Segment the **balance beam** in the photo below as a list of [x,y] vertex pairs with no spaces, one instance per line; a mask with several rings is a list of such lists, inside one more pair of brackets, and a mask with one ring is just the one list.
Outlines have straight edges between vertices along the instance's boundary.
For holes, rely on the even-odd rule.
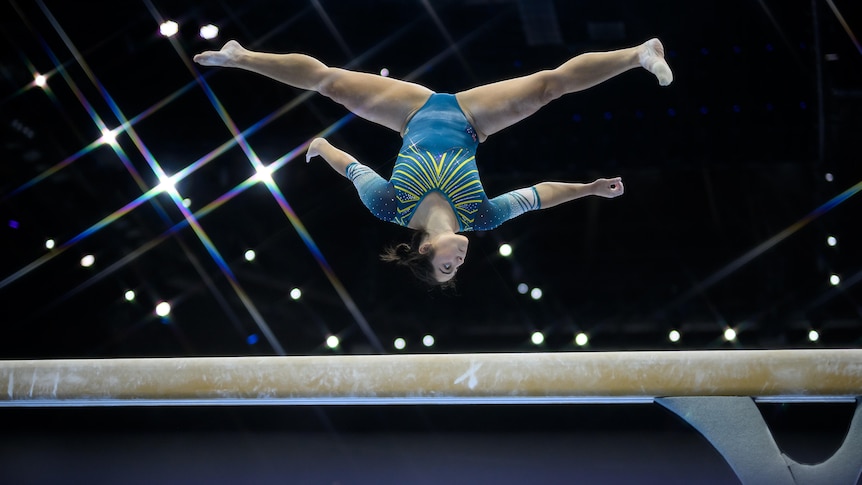
[[839,350],[753,350],[520,353],[246,357],[29,360],[0,361],[0,407],[47,406],[128,406],[151,405],[381,404],[546,403],[647,403],[666,396],[749,396],[758,400],[779,402],[853,400],[862,394],[862,349],[843,349]]

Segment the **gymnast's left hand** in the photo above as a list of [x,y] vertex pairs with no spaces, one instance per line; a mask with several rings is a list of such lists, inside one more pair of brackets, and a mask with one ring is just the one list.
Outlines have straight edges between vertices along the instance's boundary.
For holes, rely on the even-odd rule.
[[624,194],[624,186],[621,177],[616,177],[614,178],[601,178],[596,180],[592,183],[594,195],[607,198],[614,198]]

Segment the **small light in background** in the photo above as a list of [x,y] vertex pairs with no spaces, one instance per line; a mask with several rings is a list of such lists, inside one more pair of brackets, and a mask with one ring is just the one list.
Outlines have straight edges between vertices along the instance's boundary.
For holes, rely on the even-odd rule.
[[508,244],[501,244],[499,248],[499,254],[504,257],[508,257],[511,256],[512,252],[512,247]]
[[256,258],[256,254],[254,250],[250,249],[244,253],[244,255],[245,259],[250,262],[254,260]]
[[46,76],[37,73],[35,76],[34,80],[34,84],[39,87],[43,88],[46,86],[47,80]]
[[15,220],[9,220],[8,226],[13,229],[18,229],[19,227],[19,222]]
[[826,173],[825,176],[825,180],[828,182],[832,182],[834,181],[834,177],[832,173]]
[[724,337],[726,341],[734,341],[736,338],[737,334],[735,330],[731,328],[729,328],[724,331]]
[[218,36],[219,31],[218,27],[212,24],[208,24],[201,27],[199,32],[201,37],[204,39],[213,39]]
[[337,336],[331,335],[326,339],[326,344],[328,348],[333,349],[337,348],[339,346],[340,342],[339,338]]
[[681,336],[680,332],[674,329],[670,331],[668,335],[668,339],[672,342],[677,342],[680,340]]
[[189,208],[190,207],[192,202],[190,198],[184,198],[182,201],[182,203],[185,208]]
[[293,300],[297,300],[301,298],[302,294],[301,290],[298,288],[294,288],[290,291],[289,295]]
[[835,286],[839,285],[841,280],[839,275],[835,274],[831,274],[829,279],[830,283],[834,286]]
[[533,344],[537,345],[541,345],[544,342],[545,338],[542,332],[538,331],[535,331],[531,336],[531,340]]
[[390,73],[390,71],[385,67],[381,69],[380,74],[383,77],[388,77]]
[[403,338],[399,337],[395,339],[393,343],[394,347],[398,350],[403,350],[406,346],[406,340]]
[[90,267],[94,264],[95,260],[95,256],[87,254],[89,255],[84,255],[80,261],[81,266],[86,267]]
[[48,249],[53,249],[55,246],[55,241],[52,239],[47,239],[45,242],[45,248]]
[[167,37],[171,37],[178,32],[178,24],[174,21],[169,20],[162,23],[159,27],[159,31],[162,36]]
[[542,290],[539,288],[533,288],[530,293],[530,295],[534,300],[538,300],[542,298],[543,294]]
[[430,335],[425,335],[422,340],[423,345],[426,347],[431,347],[435,344],[435,340],[433,336],[429,334]]
[[246,340],[249,345],[254,345],[258,342],[259,338],[257,334],[252,334],[248,336]]
[[160,317],[165,317],[170,314],[171,306],[168,302],[162,301],[157,304],[155,310],[156,315]]
[[827,245],[831,247],[835,247],[837,244],[837,238],[831,235],[827,237]]
[[812,329],[812,330],[809,331],[808,336],[809,341],[814,342],[818,341],[820,336],[818,331]]
[[132,290],[127,290],[124,295],[125,300],[130,302],[134,300],[136,296],[135,292]]
[[583,347],[587,344],[589,340],[587,335],[585,333],[581,332],[582,333],[578,333],[575,337],[575,343],[579,346]]
[[529,291],[529,287],[525,283],[521,283],[517,286],[517,290],[519,294],[525,294]]

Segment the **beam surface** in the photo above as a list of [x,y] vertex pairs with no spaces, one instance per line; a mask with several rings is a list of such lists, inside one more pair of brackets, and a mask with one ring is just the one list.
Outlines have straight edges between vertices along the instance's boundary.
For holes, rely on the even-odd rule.
[[758,350],[587,352],[476,354],[435,354],[259,357],[223,357],[119,359],[27,360],[0,361],[0,406],[200,405],[225,404],[344,404],[604,402],[651,402],[659,396],[744,396],[777,401],[850,399],[862,395],[862,349],[831,350]]

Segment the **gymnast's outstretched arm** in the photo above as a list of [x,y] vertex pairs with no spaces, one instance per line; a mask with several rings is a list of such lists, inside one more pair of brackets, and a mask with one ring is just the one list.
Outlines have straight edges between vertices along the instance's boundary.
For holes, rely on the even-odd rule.
[[614,198],[624,194],[624,187],[620,177],[616,177],[611,179],[601,178],[589,183],[542,182],[534,186],[539,197],[542,209],[549,208],[567,202],[587,196],[593,195],[606,198]]
[[342,176],[347,177],[346,170],[350,164],[359,162],[353,156],[333,146],[325,138],[315,138],[311,143],[306,154],[306,162],[308,163],[314,156],[321,156],[330,166],[333,170]]

